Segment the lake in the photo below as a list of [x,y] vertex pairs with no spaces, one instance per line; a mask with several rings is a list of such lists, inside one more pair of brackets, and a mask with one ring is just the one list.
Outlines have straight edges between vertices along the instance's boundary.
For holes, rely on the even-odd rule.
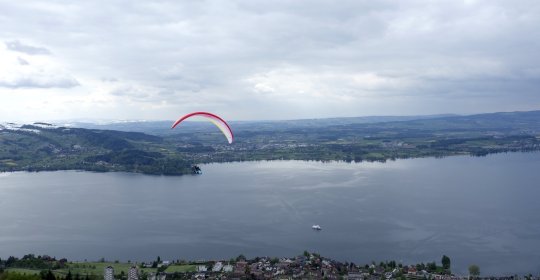
[[[383,163],[361,163],[285,161],[229,163],[203,165],[203,175],[194,176],[168,177],[121,173],[98,173],[69,171],[32,173],[0,173],[0,257],[44,254],[76,260],[96,260],[102,257],[111,260],[151,261],[160,255],[162,259],[227,259],[243,254],[247,256],[296,256],[307,250],[340,260],[363,264],[375,261],[395,260],[404,264],[435,261],[439,264],[443,254],[450,256],[454,273],[466,274],[468,265],[478,264],[483,275],[540,273],[540,153],[512,153],[477,157],[459,156],[440,159],[430,158],[400,160]],[[323,229],[318,232],[310,228],[318,223]]]

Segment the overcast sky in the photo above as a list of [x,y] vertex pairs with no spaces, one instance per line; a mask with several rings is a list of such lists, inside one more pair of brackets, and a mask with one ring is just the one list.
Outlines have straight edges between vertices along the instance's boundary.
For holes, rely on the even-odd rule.
[[485,112],[540,109],[540,1],[360,1],[276,0],[214,1],[194,0],[172,1],[84,1],[0,0],[0,122],[75,119],[141,119],[168,120],[193,111],[211,111],[231,120],[286,119],[378,115],[415,115],[449,113],[467,114]]

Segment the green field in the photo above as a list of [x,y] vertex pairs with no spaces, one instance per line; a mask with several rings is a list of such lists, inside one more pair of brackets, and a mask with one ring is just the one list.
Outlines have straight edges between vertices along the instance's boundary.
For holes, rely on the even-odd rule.
[[28,269],[20,268],[7,268],[6,271],[11,272],[20,273],[18,274],[34,275],[39,274],[41,270]]
[[[92,275],[103,275],[106,267],[111,266],[114,268],[114,273],[119,274],[122,272],[127,275],[129,268],[135,264],[124,263],[104,262],[76,262],[66,265],[68,267],[54,271],[61,274],[67,274],[70,270],[72,274],[87,275],[85,274]],[[155,269],[144,269],[145,272],[155,272]]]
[[[135,264],[124,263],[104,262],[76,262],[67,264],[65,268],[54,270],[53,272],[58,275],[65,276],[70,270],[73,275],[77,274],[82,275],[92,275],[99,276],[103,275],[106,267],[111,266],[114,268],[114,273],[119,274],[122,272],[127,275],[129,268]],[[187,272],[196,272],[196,265],[169,265],[165,271],[165,272],[172,273],[178,272],[182,273]],[[34,275],[39,274],[41,270],[18,268],[8,268],[7,271],[12,272],[29,275]],[[158,271],[154,268],[144,268],[142,269],[138,267],[139,273],[149,273]]]

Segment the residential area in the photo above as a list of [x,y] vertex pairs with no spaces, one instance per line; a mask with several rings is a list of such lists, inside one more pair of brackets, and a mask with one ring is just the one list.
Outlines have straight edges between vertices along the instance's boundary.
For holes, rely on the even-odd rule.
[[21,258],[11,257],[7,259],[0,259],[0,280],[150,280],[211,279],[338,279],[361,280],[477,280],[540,280],[538,275],[481,276],[481,269],[476,265],[469,265],[468,275],[454,275],[451,271],[451,259],[447,256],[443,256],[439,264],[435,262],[415,264],[402,264],[395,261],[375,262],[360,265],[350,262],[341,262],[323,257],[318,254],[305,251],[302,255],[290,258],[257,257],[249,259],[242,255],[228,260],[218,260],[214,261],[202,260],[191,261],[177,260],[163,260],[159,257],[155,260],[148,262],[131,262],[107,261],[103,258],[95,262],[86,261],[78,262],[47,256],[36,256],[30,253]]
[[[301,255],[291,258],[281,258],[259,257],[248,259],[242,255],[230,260],[210,261],[201,260],[192,262],[178,261],[174,262],[166,261],[156,263],[156,260],[150,264],[143,264],[131,267],[127,280],[204,279],[339,279],[362,280],[403,280],[407,279],[418,280],[428,279],[435,280],[452,280],[479,279],[502,280],[515,280],[519,279],[536,280],[540,278],[529,275],[521,277],[516,275],[505,277],[480,277],[479,266],[471,265],[469,275],[454,275],[451,271],[451,259],[444,255],[439,265],[435,262],[406,265],[392,261],[359,265],[347,262],[341,262],[326,258],[314,253],[305,252]],[[152,272],[148,273],[144,270],[153,266],[161,272]],[[132,271],[137,271],[137,277],[131,277]],[[108,271],[105,271],[105,280],[115,280],[106,277]]]

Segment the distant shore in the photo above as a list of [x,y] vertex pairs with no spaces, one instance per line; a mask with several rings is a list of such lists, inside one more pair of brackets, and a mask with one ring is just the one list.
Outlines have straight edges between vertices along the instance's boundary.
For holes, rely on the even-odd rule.
[[383,162],[397,159],[452,156],[457,155],[483,156],[494,153],[540,151],[540,111],[505,113],[464,116],[435,117],[431,119],[370,123],[337,123],[333,120],[293,124],[285,122],[239,124],[235,129],[235,141],[230,145],[216,129],[179,130],[178,134],[149,134],[142,132],[91,129],[70,127],[66,128],[38,123],[23,125],[12,124],[0,127],[0,171],[39,171],[80,170],[96,172],[110,172],[114,171],[138,173],[153,175],[183,175],[193,173],[193,165],[209,163],[274,160],[340,161],[349,162]]

